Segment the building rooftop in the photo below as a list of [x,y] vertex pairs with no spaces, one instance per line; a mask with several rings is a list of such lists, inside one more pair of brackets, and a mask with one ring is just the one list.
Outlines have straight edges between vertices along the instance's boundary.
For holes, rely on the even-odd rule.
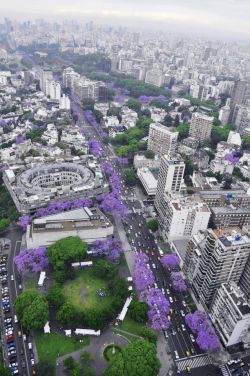
[[234,303],[237,307],[243,316],[244,315],[250,314],[250,307],[246,299],[246,298],[241,290],[237,285],[233,283],[228,283],[230,284],[225,284],[223,285],[226,290],[228,294],[231,298]]
[[229,247],[238,246],[246,244],[250,244],[250,237],[246,234],[238,227],[228,227],[230,228],[217,229],[212,231],[216,238],[222,243],[224,247]]

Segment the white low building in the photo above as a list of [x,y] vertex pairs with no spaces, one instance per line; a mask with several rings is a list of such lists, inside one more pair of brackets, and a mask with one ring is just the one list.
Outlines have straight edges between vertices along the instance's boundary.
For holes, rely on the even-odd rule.
[[101,240],[112,234],[114,229],[112,224],[104,214],[98,208],[84,208],[76,209],[61,213],[34,219],[31,224],[27,227],[26,236],[27,248],[36,248],[40,246],[49,246],[59,240],[69,236],[79,236],[84,241],[88,243],[92,243],[96,240]]
[[157,180],[154,175],[149,169],[144,167],[145,168],[139,168],[137,171],[138,178],[139,178],[148,196],[153,196],[156,194],[157,186]]
[[219,334],[222,341],[226,347],[235,345],[239,343],[243,340],[247,333],[250,327],[250,306],[240,288],[234,283],[232,282],[228,284],[222,284],[218,290],[213,300],[210,311],[210,315],[211,319]]

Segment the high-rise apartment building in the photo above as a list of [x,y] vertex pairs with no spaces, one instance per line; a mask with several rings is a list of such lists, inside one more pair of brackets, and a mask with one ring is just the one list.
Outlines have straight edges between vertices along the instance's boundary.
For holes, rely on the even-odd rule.
[[246,298],[240,287],[233,282],[225,284],[222,284],[216,293],[211,306],[210,313],[210,317],[222,341],[226,347],[236,345],[242,341],[248,332],[250,325],[250,306],[246,299]]
[[145,83],[151,84],[156,86],[160,87],[163,85],[164,81],[164,76],[162,71],[158,69],[151,69],[146,72]]
[[190,240],[185,258],[183,270],[187,277],[194,293],[203,305],[209,308],[210,307],[216,291],[222,283],[227,283],[232,281],[238,284],[247,262],[250,254],[250,236],[244,232],[239,228],[226,228],[218,230],[208,230],[205,237],[202,241],[195,236]]
[[45,94],[51,98],[49,99],[56,100],[60,101],[61,95],[61,85],[59,81],[51,80],[46,80],[45,90]]
[[52,80],[53,78],[53,72],[49,69],[41,69],[39,72],[39,77],[40,87],[41,91],[43,91],[46,95],[46,84],[47,80]]
[[151,125],[150,123],[148,142],[148,150],[152,151],[156,154],[161,155],[165,154],[170,156],[174,154],[176,150],[178,136],[178,132],[175,132],[170,129],[159,123],[152,123]]
[[230,122],[234,122],[235,120],[235,109],[236,105],[240,105],[244,104],[246,97],[247,90],[248,86],[248,82],[246,81],[242,81],[238,80],[240,81],[236,81],[234,86],[232,95],[230,103],[231,112],[230,115]]
[[208,116],[197,112],[196,112],[192,114],[191,124],[189,132],[189,135],[201,143],[210,138],[213,122],[213,117]]
[[155,200],[155,206],[161,219],[164,216],[165,210],[162,206],[164,199],[165,193],[171,193],[180,192],[182,189],[183,179],[185,167],[185,163],[178,154],[172,157],[166,155],[162,155],[158,178],[157,188]]
[[165,194],[160,204],[159,214],[161,225],[161,233],[164,239],[171,241],[182,238],[188,238],[192,235],[199,233],[197,232],[207,230],[210,216],[210,211],[207,205],[202,201],[198,195],[188,196],[182,196],[175,194]]

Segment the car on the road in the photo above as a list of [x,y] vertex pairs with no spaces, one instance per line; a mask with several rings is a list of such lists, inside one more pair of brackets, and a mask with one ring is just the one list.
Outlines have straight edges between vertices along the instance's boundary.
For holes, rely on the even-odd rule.
[[167,340],[168,337],[168,332],[166,331],[164,331],[164,335]]
[[180,310],[181,316],[184,317],[185,317],[185,314],[183,310]]
[[11,361],[9,366],[12,367],[18,367],[18,362],[13,361],[12,363]]
[[156,268],[156,266],[153,262],[152,266],[155,270]]
[[186,356],[190,356],[190,353],[187,349],[186,354]]
[[21,338],[22,337],[22,333],[19,329],[18,333],[18,337]]
[[185,325],[183,324],[181,324],[182,331],[186,331]]
[[16,315],[14,315],[14,322],[17,323],[18,323],[18,320]]
[[14,275],[11,275],[11,281],[14,281]]
[[30,361],[31,361],[31,365],[34,366],[35,365],[35,361],[34,358],[31,358]]
[[177,351],[176,350],[174,351],[175,359],[179,359],[179,355]]
[[182,303],[185,308],[187,305],[185,301],[183,299]]
[[169,298],[170,303],[173,303],[173,299],[170,295]]
[[176,335],[176,331],[172,328],[171,330],[171,334],[174,335]]
[[12,321],[12,317],[7,317],[4,319],[4,323],[7,324],[11,323]]
[[32,350],[32,342],[29,342],[28,345],[28,349],[31,350]]
[[9,350],[8,352],[8,356],[15,355],[16,354],[16,350],[15,349],[13,350]]
[[170,294],[170,290],[168,289],[166,289],[167,294],[169,295]]
[[193,334],[190,334],[190,338],[193,343],[195,342],[195,338],[194,338]]

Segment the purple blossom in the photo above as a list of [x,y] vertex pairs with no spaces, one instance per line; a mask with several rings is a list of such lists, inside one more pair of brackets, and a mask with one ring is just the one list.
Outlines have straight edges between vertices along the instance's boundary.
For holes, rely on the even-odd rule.
[[122,243],[118,240],[112,237],[108,237],[104,240],[96,240],[91,246],[91,250],[93,253],[93,255],[104,256],[108,259],[114,261],[118,261],[122,252]]
[[187,286],[186,283],[183,278],[181,274],[177,272],[172,272],[170,277],[173,283],[173,286],[175,290],[181,291],[185,291],[187,290]]
[[39,272],[43,270],[49,263],[49,261],[47,257],[46,258],[47,249],[44,247],[40,247],[36,249],[26,249],[20,252],[14,259],[16,265],[19,272],[22,273],[35,272]]
[[24,231],[26,231],[27,227],[32,221],[32,217],[28,215],[24,215],[20,217],[19,220],[21,226]]
[[90,140],[89,143],[89,147],[91,152],[94,156],[101,157],[102,155],[102,150],[100,145],[98,141],[94,140]]
[[188,326],[192,331],[195,334],[197,334],[196,342],[202,350],[209,351],[214,351],[219,348],[219,341],[217,335],[216,335],[213,327],[208,317],[205,313],[198,310],[197,310],[193,313],[194,314],[190,313],[185,316],[185,321]]
[[108,161],[107,160],[103,162],[102,166],[104,173],[108,176],[110,176],[113,172],[114,170],[112,164]]
[[171,254],[164,255],[161,259],[161,262],[163,266],[167,268],[174,269],[178,267],[179,267],[180,263],[180,259],[179,258],[176,254],[173,253]]
[[105,213],[109,213],[117,216],[120,218],[124,218],[127,214],[127,209],[125,205],[120,201],[118,199],[114,194],[110,193],[108,194],[101,195],[95,198],[98,198],[96,199],[102,201],[100,205],[99,204],[100,209],[104,211]]
[[16,144],[18,145],[24,142],[25,140],[25,135],[21,135],[21,134],[17,136],[16,139]]
[[228,161],[233,165],[235,166],[238,162],[241,156],[239,151],[235,150],[233,152],[229,153],[227,153],[224,157],[224,159]]

